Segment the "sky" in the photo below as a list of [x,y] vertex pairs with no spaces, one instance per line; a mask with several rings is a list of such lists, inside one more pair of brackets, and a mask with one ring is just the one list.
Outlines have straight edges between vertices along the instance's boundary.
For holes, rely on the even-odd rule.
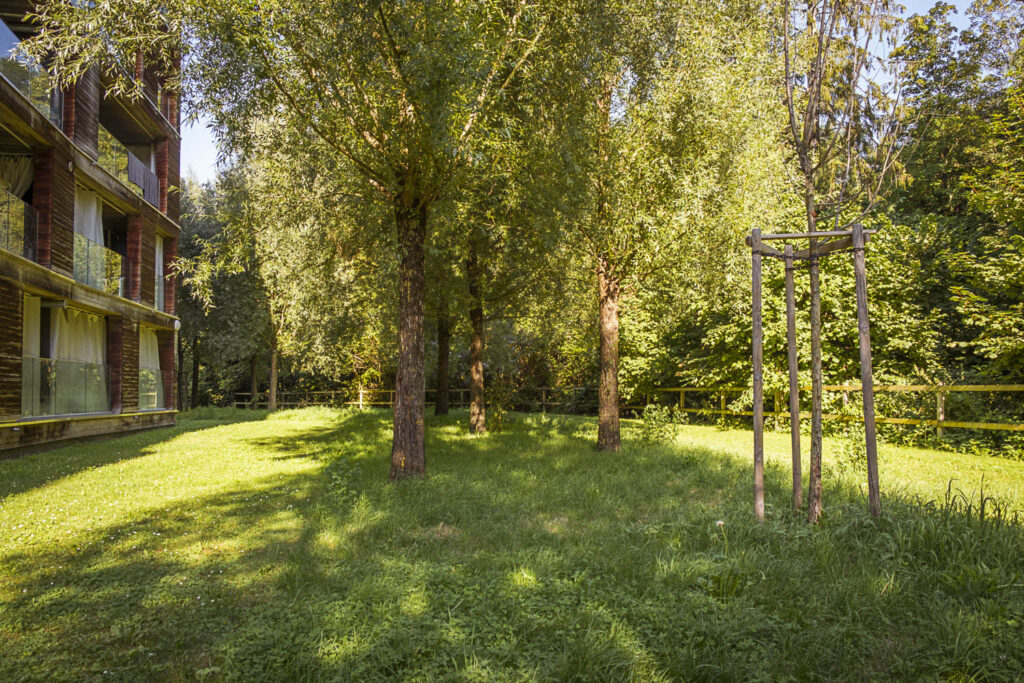
[[[196,121],[182,127],[182,177],[194,176],[201,182],[213,180],[216,175],[217,149],[215,140],[209,128],[210,118],[201,117]],[[935,4],[936,0],[903,0],[907,16],[914,14],[924,14]],[[964,14],[971,1],[967,0],[946,0],[958,8],[958,13],[954,18],[954,23],[961,28],[967,28],[968,22]]]

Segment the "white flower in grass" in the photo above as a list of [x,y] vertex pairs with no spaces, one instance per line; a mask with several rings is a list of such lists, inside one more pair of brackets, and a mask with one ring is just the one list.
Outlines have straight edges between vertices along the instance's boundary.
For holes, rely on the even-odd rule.
[[715,524],[719,527],[724,527],[725,522],[722,520],[718,520]]

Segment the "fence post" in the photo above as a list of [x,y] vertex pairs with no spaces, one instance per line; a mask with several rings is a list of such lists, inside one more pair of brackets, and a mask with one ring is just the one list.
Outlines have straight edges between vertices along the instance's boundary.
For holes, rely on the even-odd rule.
[[[752,352],[753,374],[753,422],[754,508],[756,521],[763,524],[765,513],[763,457],[764,453],[763,436],[763,341],[762,318],[762,273],[761,234],[759,229],[755,228],[751,232],[752,262]],[[723,420],[725,407],[725,391],[722,395]]]
[[682,411],[685,409],[685,389],[680,388],[679,395],[679,410]]
[[937,436],[941,438],[944,431],[941,423],[945,421],[945,405],[946,401],[945,392],[940,388],[936,394],[936,412]]
[[870,332],[866,276],[865,238],[862,226],[858,223],[852,226],[853,245],[860,354],[861,378],[868,477],[869,501],[870,511],[873,516],[879,516],[881,512],[877,457],[876,428],[875,422],[873,380],[870,341]]
[[546,414],[546,388],[541,387],[541,398],[542,414]]
[[360,384],[358,391],[358,404],[359,410],[364,410],[364,391],[362,386]]

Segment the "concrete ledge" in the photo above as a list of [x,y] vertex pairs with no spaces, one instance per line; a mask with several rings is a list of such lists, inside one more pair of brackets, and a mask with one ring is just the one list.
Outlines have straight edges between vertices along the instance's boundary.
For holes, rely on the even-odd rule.
[[51,447],[65,444],[69,441],[114,435],[158,427],[173,426],[176,420],[177,411],[165,410],[118,414],[110,414],[58,417],[0,423],[0,458],[10,458]]

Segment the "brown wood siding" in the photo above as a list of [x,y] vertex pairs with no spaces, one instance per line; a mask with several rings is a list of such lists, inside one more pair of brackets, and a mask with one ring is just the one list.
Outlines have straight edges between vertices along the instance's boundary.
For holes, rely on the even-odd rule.
[[74,136],[72,140],[92,157],[97,159],[98,153],[98,133],[99,119],[100,85],[98,70],[94,67],[85,72],[76,84]]
[[50,231],[50,268],[70,276],[73,271],[74,227],[74,206],[75,184],[71,155],[62,150],[54,150],[53,163],[52,210]]
[[22,422],[15,425],[0,425],[0,458],[9,458],[36,451],[61,441],[73,439],[79,440],[101,436],[137,431],[155,427],[170,426],[175,423],[175,413],[171,411],[153,413],[143,413],[135,415],[93,416],[62,420],[42,420],[38,422]]
[[51,262],[51,239],[53,184],[53,162],[54,154],[53,150],[36,153],[34,161],[33,192],[33,206],[37,213],[37,262],[44,267],[49,267]]
[[109,388],[111,411],[116,413],[121,411],[123,376],[123,319],[119,316],[107,316],[106,320],[107,332],[107,347],[106,356],[109,375]]
[[159,210],[166,215],[168,208],[169,169],[169,142],[167,138],[161,138],[155,142],[156,170],[159,186]]
[[154,286],[155,282],[155,239],[156,233],[153,225],[144,221],[142,225],[139,266],[140,276],[140,293],[139,302],[149,306],[154,306],[155,296]]
[[63,100],[62,123],[64,134],[70,139],[74,140],[76,115],[75,114],[76,106],[76,88],[73,86],[63,90]]
[[6,280],[0,280],[0,420],[18,419],[21,414],[22,359],[23,295],[21,288],[14,283]]
[[121,373],[121,412],[132,412],[138,409],[139,389],[139,327],[137,322],[129,318],[122,318]]
[[174,264],[177,257],[177,239],[164,237],[164,252],[165,302],[164,311],[171,315],[176,315],[176,289],[177,279]]
[[179,139],[171,138],[168,143],[168,172],[167,181],[168,185],[167,206],[165,213],[172,221],[179,222],[180,218],[180,151],[181,145]]
[[129,264],[128,277],[128,292],[129,298],[139,302],[141,294],[141,278],[140,269],[141,263],[143,222],[141,217],[136,216],[129,219],[127,231],[127,256]]

